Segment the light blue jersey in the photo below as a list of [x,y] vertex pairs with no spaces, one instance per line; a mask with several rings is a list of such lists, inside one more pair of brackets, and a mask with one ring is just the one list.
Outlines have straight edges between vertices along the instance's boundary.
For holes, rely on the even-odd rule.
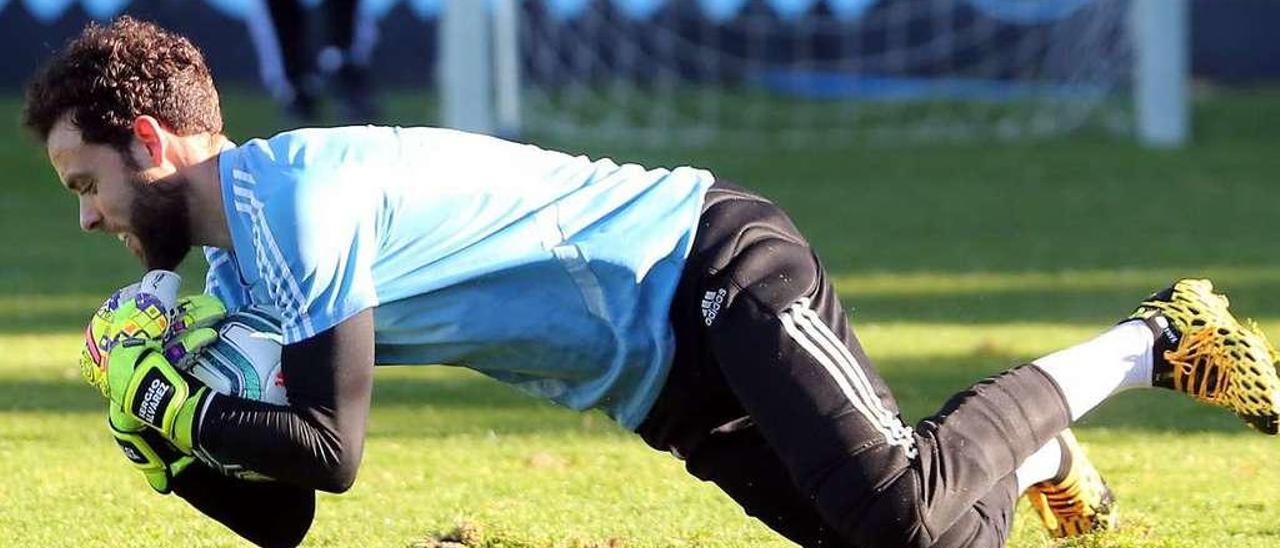
[[600,408],[631,430],[643,420],[665,380],[674,349],[668,310],[693,238],[704,195],[714,178],[706,171],[689,168],[647,170],[639,166],[573,156],[478,135],[435,128],[352,127],[293,131],[224,151],[218,163],[233,249],[205,248],[210,267],[205,289],[235,309],[251,303],[274,306],[281,317],[285,343],[298,342],[328,329],[363,309],[374,307],[376,358],[378,364],[443,364],[469,367],[574,409]]

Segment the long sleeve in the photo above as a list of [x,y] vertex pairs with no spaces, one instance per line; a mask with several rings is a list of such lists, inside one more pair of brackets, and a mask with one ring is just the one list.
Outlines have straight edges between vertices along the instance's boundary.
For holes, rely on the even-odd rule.
[[355,479],[362,455],[366,423],[371,398],[373,367],[373,327],[371,310],[366,309],[330,329],[297,343],[285,346],[282,353],[282,369],[289,405],[283,406],[219,395],[212,398],[197,429],[198,447],[219,462],[238,465],[294,485],[336,493],[349,489]]
[[315,506],[315,495],[313,490],[295,485],[278,482],[255,482],[236,479],[217,472],[197,462],[190,466],[174,479],[173,492],[198,510],[221,523],[250,542],[263,546],[296,546],[303,540],[313,521]]

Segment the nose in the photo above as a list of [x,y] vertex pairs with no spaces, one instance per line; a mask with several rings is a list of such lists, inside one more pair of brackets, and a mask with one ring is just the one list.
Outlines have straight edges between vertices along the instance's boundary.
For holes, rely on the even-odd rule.
[[82,230],[87,232],[99,229],[102,223],[102,216],[94,206],[91,201],[81,196],[79,203],[79,223]]

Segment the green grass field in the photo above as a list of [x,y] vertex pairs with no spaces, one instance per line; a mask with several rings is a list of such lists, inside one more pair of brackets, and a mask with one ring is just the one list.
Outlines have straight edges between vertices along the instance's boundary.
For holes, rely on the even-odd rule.
[[[1207,96],[1196,105],[1196,145],[1181,152],[1148,152],[1124,140],[1070,140],[996,146],[983,144],[766,153],[719,149],[626,151],[558,143],[571,150],[665,165],[693,163],[760,190],[789,209],[827,262],[866,346],[895,390],[910,423],[927,416],[951,393],[987,374],[1090,337],[1128,312],[1138,299],[1179,276],[1210,276],[1233,297],[1237,311],[1258,318],[1272,334],[1280,335],[1280,247],[1277,243],[1280,93]],[[600,415],[570,413],[465,371],[434,367],[380,369],[364,462],[356,488],[343,496],[322,496],[310,546],[423,546],[461,526],[471,544],[489,546],[783,546],[782,542],[716,490],[687,476],[676,460],[651,450]],[[102,401],[77,378],[79,332],[91,311],[111,290],[137,278],[139,268],[111,237],[78,233],[74,199],[59,189],[42,153],[14,131],[0,131],[0,291],[0,546],[237,546],[240,541],[175,498],[155,496],[126,464],[105,431]],[[1193,404],[1167,392],[1126,393],[1085,419],[1077,431],[1122,501],[1122,528],[1068,544],[1075,546],[1275,546],[1280,544],[1278,442],[1250,432],[1225,412]],[[233,139],[267,134],[275,117],[269,104],[250,95],[231,95],[224,108]],[[1022,511],[1009,544],[1016,547],[1052,545],[1029,512]],[[405,99],[393,105],[403,124],[426,120],[418,100]],[[0,120],[16,120],[19,102],[0,99]],[[200,265],[187,266],[188,281],[198,279]]]

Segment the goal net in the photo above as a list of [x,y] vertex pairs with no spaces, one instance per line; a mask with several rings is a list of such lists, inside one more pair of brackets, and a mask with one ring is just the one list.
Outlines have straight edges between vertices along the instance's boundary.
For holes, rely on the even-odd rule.
[[856,142],[1036,138],[1086,129],[1126,132],[1132,127],[1133,111],[1130,94],[1134,57],[1128,16],[1130,0],[515,0],[516,80],[520,119],[523,132],[560,138],[649,144],[840,145]]

